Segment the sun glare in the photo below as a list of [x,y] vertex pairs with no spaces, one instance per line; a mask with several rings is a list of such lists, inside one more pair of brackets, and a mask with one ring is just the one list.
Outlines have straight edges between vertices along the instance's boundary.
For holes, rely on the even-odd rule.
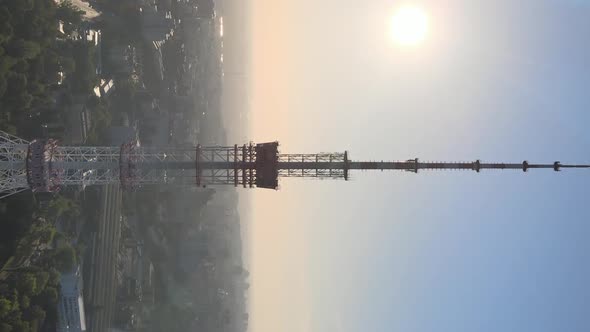
[[429,21],[427,13],[421,8],[413,6],[407,6],[399,9],[394,15],[391,20],[391,34],[394,41],[403,46],[414,46],[423,42],[426,38],[429,27]]

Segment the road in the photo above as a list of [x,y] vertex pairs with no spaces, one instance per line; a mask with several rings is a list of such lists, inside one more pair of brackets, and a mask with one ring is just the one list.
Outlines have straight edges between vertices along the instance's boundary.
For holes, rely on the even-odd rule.
[[93,237],[92,244],[92,251],[90,263],[91,265],[91,274],[85,297],[85,303],[88,313],[90,332],[104,332],[109,328],[113,318],[115,304],[116,286],[116,270],[117,256],[120,240],[120,225],[122,193],[118,184],[103,186],[101,194],[101,206],[102,208],[100,212],[98,230]]

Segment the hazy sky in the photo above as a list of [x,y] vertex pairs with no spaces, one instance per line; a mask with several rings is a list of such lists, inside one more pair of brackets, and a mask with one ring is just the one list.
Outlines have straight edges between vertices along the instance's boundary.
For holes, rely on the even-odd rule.
[[[556,174],[551,171],[463,173],[355,173],[351,182],[282,181],[280,191],[253,190],[244,194],[252,198],[250,250],[251,272],[251,332],[390,331],[490,331],[590,331],[590,209],[587,203],[590,181],[588,172],[574,170]],[[590,2],[545,0],[438,0],[418,2],[430,14],[430,33],[425,43],[412,49],[402,49],[390,42],[388,23],[399,2],[392,0],[252,0],[251,137],[256,142],[280,140],[283,152],[350,151],[352,159],[395,159],[450,160],[590,162],[590,135],[585,128],[590,121]]]

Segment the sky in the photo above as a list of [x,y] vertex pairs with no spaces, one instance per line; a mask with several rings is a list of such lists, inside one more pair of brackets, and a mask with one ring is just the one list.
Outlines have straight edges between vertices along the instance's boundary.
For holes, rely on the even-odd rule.
[[[535,162],[590,162],[590,135],[585,128],[590,119],[590,45],[590,1],[524,0],[369,1],[347,0],[251,0],[250,136],[255,142],[280,141],[282,153],[349,151],[353,160],[397,160],[417,157],[421,160]],[[581,170],[562,171],[534,170],[526,174],[517,171],[390,173],[354,173],[351,181],[282,180],[280,191],[253,190],[244,193],[243,217],[249,221],[250,301],[250,331],[262,332],[443,331],[535,331],[590,331],[590,240],[590,208],[585,202],[590,189],[590,174]],[[423,45],[404,49],[392,43],[388,31],[390,18],[400,5],[419,4],[429,15],[430,31]]]

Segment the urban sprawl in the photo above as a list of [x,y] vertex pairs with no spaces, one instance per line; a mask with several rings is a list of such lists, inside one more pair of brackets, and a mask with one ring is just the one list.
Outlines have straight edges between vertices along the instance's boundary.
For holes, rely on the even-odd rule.
[[[210,188],[154,186],[123,190],[117,183],[104,186],[65,187],[58,193],[34,193],[26,191],[0,201],[0,332],[43,331],[246,331],[248,326],[247,299],[249,273],[244,267],[237,191],[233,188]],[[211,0],[72,0],[8,0],[0,2],[0,130],[26,139],[53,138],[68,145],[117,146],[136,140],[143,146],[171,146],[224,145],[227,139],[222,117],[223,57],[223,7]]]

